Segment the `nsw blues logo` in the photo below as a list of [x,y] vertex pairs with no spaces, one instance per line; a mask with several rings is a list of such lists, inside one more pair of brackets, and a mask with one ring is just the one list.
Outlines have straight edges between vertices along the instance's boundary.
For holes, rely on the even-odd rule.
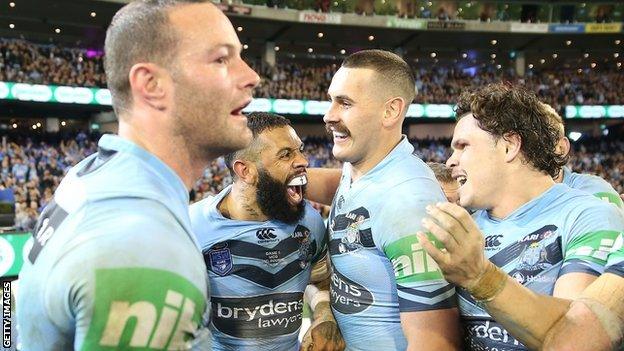
[[225,276],[231,271],[233,267],[233,263],[231,254],[230,250],[227,246],[227,244],[223,245],[216,244],[207,253],[207,262],[214,273],[220,276]]

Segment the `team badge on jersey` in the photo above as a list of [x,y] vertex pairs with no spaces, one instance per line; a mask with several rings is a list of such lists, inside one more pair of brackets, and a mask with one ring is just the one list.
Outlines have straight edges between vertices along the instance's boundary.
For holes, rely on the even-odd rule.
[[340,194],[338,201],[337,200],[337,205],[338,209],[341,209],[344,204],[345,201],[343,196],[341,195]]
[[307,267],[312,258],[314,254],[315,248],[311,246],[310,237],[310,230],[306,227],[302,225],[297,225],[293,234],[292,233],[292,237],[298,239],[300,245],[298,253],[298,257],[300,261],[300,267],[303,269]]
[[548,225],[528,235],[518,241],[520,252],[518,256],[518,263],[517,268],[508,273],[522,284],[529,282],[535,279],[545,270],[562,261],[561,242],[560,237],[556,236],[557,227],[553,225]]
[[230,250],[227,247],[227,245],[217,244],[210,249],[208,253],[211,270],[216,274],[220,276],[226,275],[233,269],[233,264]]

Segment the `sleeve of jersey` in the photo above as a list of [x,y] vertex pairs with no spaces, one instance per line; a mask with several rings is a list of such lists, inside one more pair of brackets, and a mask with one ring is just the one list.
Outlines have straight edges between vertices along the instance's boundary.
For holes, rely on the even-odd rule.
[[608,257],[618,237],[624,230],[624,222],[618,209],[608,204],[597,201],[590,204],[583,204],[587,207],[581,211],[569,229],[563,232],[563,264],[559,275],[578,272],[599,276],[604,272]]
[[327,240],[326,227],[322,217],[315,209],[312,209],[314,213],[312,217],[312,224],[313,232],[312,234],[317,243],[312,261],[312,265],[316,263],[324,257],[327,251]]
[[[395,201],[389,202],[382,210],[378,220],[374,222],[373,232],[375,236],[380,237],[380,248],[391,262],[395,276],[399,301],[399,308],[401,312],[409,312],[433,310],[450,308],[456,306],[456,298],[454,286],[445,281],[439,268],[435,262],[418,243],[416,232],[422,230],[421,220],[425,214],[425,207],[429,204],[444,200],[437,193],[420,188],[418,194],[414,191],[409,191]],[[435,189],[437,184],[430,184]]]
[[624,234],[619,234],[608,256],[606,268],[605,273],[609,273],[617,275],[624,278]]
[[146,223],[140,227],[127,227],[122,230],[103,227],[98,239],[77,244],[58,261],[46,292],[46,302],[50,316],[58,326],[68,326],[68,333],[74,333],[74,350],[124,350],[128,349],[155,350],[171,349],[185,350],[197,344],[206,345],[210,343],[207,330],[201,327],[207,315],[206,295],[188,277],[188,271],[183,274],[176,268],[177,245],[167,245],[163,238],[168,236],[163,232],[171,228]]
[[615,189],[608,182],[601,178],[597,177],[590,177],[588,181],[583,184],[579,187],[579,190],[585,191],[604,201],[612,204],[616,206],[620,211],[624,211],[624,204],[621,198]]

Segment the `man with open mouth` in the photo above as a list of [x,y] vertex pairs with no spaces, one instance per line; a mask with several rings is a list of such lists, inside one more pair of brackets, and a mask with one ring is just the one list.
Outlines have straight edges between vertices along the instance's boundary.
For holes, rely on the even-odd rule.
[[328,284],[329,274],[326,265],[325,225],[319,214],[304,198],[307,181],[306,167],[308,163],[303,153],[303,144],[286,118],[266,113],[253,113],[248,116],[248,125],[253,135],[252,143],[248,148],[227,155],[225,160],[233,178],[233,184],[214,197],[205,199],[191,206],[191,222],[204,256],[211,288],[212,318],[210,325],[214,350],[287,351],[300,349],[298,337],[301,324],[305,293],[312,296],[309,302],[314,311],[314,322],[304,340],[306,350],[343,350],[344,344],[329,306],[329,294],[313,286],[305,287],[311,282]]
[[[555,183],[553,179],[565,164],[567,155],[559,150],[560,126],[551,120],[551,110],[532,93],[521,88],[502,84],[494,84],[461,94],[458,101],[457,118],[452,143],[453,153],[446,164],[453,169],[452,175],[459,183],[459,205],[442,203],[426,208],[429,216],[422,221],[429,236],[419,232],[419,241],[437,263],[447,279],[461,287],[458,294],[466,350],[606,350],[619,346],[624,331],[622,295],[624,291],[622,241],[624,221],[617,207],[586,192]],[[434,247],[429,240],[431,234],[444,244],[445,250]],[[463,208],[475,210],[472,216]]]
[[324,117],[326,128],[334,142],[332,153],[339,160],[345,162],[339,183],[330,181],[320,173],[336,174],[337,170],[315,170],[311,185],[310,199],[327,204],[333,199],[328,231],[331,262],[331,301],[333,311],[349,350],[453,350],[459,348],[459,330],[454,287],[445,281],[437,267],[421,248],[414,234],[421,226],[420,222],[426,206],[446,199],[433,173],[422,160],[412,154],[414,149],[402,132],[401,127],[408,108],[415,95],[414,77],[407,63],[394,53],[378,50],[364,50],[347,57],[333,78],[328,93],[332,104]]

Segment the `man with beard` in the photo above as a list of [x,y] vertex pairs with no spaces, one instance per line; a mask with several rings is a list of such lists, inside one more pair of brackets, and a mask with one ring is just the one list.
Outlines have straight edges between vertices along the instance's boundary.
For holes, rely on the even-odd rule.
[[[309,282],[327,281],[325,229],[323,221],[318,213],[304,198],[307,180],[306,169],[308,163],[302,152],[303,144],[286,118],[265,113],[253,113],[248,116],[248,125],[254,137],[248,148],[226,156],[226,162],[235,182],[213,198],[203,200],[191,206],[191,221],[204,256],[212,291],[212,318],[210,326],[215,350],[241,350],[268,351],[295,350],[299,347],[298,336],[302,319],[304,292]],[[314,294],[311,300],[315,320],[304,343],[318,350],[342,350],[344,346],[329,307],[329,296],[326,291]]]
[[[378,50],[364,50],[347,57],[333,78],[328,91],[331,101],[330,108],[324,117],[327,129],[334,138],[333,155],[338,159],[345,162],[337,192],[334,197],[329,222],[329,250],[332,270],[331,299],[333,311],[349,350],[451,350],[459,348],[459,330],[454,287],[444,280],[438,268],[419,245],[414,234],[421,227],[420,220],[427,205],[446,199],[430,168],[413,153],[413,147],[400,130],[408,108],[415,95],[414,78],[409,65],[394,53]],[[324,202],[326,198],[317,194],[330,190],[332,183],[319,187],[318,177],[315,181],[315,199]]]
[[[460,185],[459,192],[460,206],[476,210],[472,216],[462,207],[449,203],[440,203],[427,208],[428,217],[422,220],[426,230],[444,245],[445,251],[433,246],[427,234],[418,233],[419,241],[443,271],[448,280],[464,288],[459,290],[459,302],[468,350],[522,350],[561,345],[561,350],[600,350],[606,345],[610,349],[609,336],[615,345],[622,337],[622,247],[624,220],[616,207],[587,193],[552,181],[567,160],[557,147],[561,134],[558,126],[551,122],[548,109],[534,94],[522,88],[499,84],[493,84],[459,96],[457,113],[458,118],[451,145],[453,152],[447,163]],[[564,318],[571,300],[583,301]],[[552,328],[556,322],[562,329]],[[575,343],[566,341],[575,337]]]
[[260,78],[240,57],[242,47],[229,20],[216,6],[205,0],[144,0],[127,4],[115,15],[107,31],[105,46],[105,69],[115,112],[119,121],[119,136],[105,135],[100,139],[98,153],[87,158],[73,168],[59,186],[52,201],[44,210],[34,231],[34,243],[24,264],[17,299],[17,316],[22,346],[28,350],[159,350],[210,349],[208,333],[203,317],[208,318],[208,286],[203,259],[192,233],[188,212],[189,190],[212,158],[247,146],[252,137],[241,111],[251,100],[251,93]]

